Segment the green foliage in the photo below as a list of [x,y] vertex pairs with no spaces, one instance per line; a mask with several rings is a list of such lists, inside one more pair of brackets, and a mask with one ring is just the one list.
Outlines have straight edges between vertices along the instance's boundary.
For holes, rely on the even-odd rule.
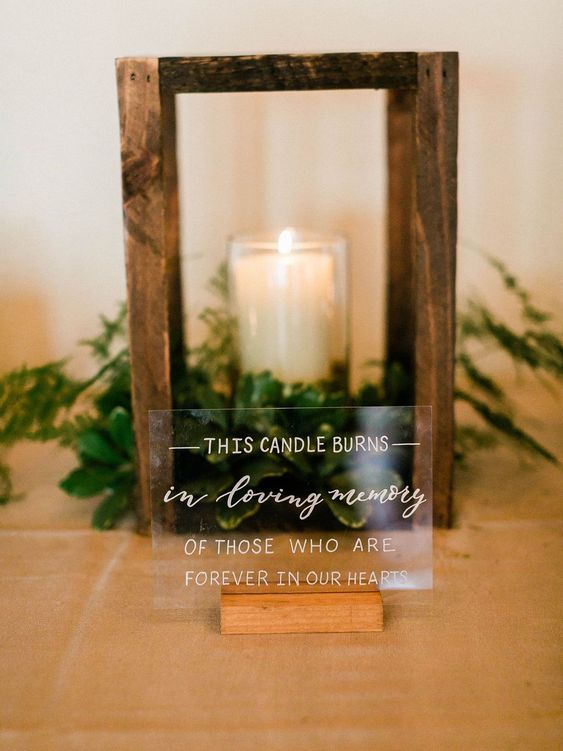
[[[358,529],[364,527],[371,513],[371,503],[360,503],[352,505],[348,505],[344,502],[328,498],[327,504],[333,514],[343,526]],[[404,486],[403,479],[394,471],[384,468],[374,467],[370,474],[370,489],[378,492],[389,486],[394,485],[400,489]],[[331,479],[330,487],[340,490],[343,494],[354,488],[363,486],[361,474],[356,471],[347,471],[334,475]]]
[[99,494],[109,489],[111,481],[113,480],[114,474],[112,469],[101,464],[97,464],[89,465],[85,464],[71,471],[58,485],[67,493],[78,498],[88,498]]
[[563,341],[560,334],[552,328],[552,316],[532,304],[530,294],[497,258],[486,257],[490,264],[499,274],[505,289],[519,304],[519,330],[501,320],[481,301],[472,298],[467,301],[464,309],[458,312],[458,329],[457,382],[456,399],[470,406],[485,427],[479,429],[469,425],[458,426],[456,452],[461,462],[473,451],[491,446],[498,436],[508,439],[515,447],[553,463],[559,461],[550,451],[520,427],[514,417],[514,409],[500,385],[477,363],[477,359],[483,359],[493,352],[501,351],[510,358],[515,365],[522,365],[538,376],[549,377],[559,382],[563,377]]
[[[483,420],[490,426],[501,432],[505,436],[515,442],[516,445],[530,452],[535,453],[541,456],[545,459],[553,463],[557,463],[556,457],[532,437],[516,425],[514,421],[507,411],[500,409],[493,409],[485,402],[481,401],[465,391],[458,389],[455,394],[457,398],[468,403]],[[481,440],[481,444],[485,447],[486,441]],[[474,438],[478,435],[474,433]]]
[[354,402],[359,406],[408,404],[413,403],[413,385],[411,376],[400,363],[371,360],[364,364],[366,368],[374,368],[377,375],[366,381],[361,385],[358,393],[354,398]]
[[544,324],[552,319],[551,314],[540,310],[531,303],[530,293],[522,287],[517,279],[509,272],[504,263],[492,256],[486,255],[487,260],[491,265],[500,275],[505,288],[515,296],[520,301],[521,307],[521,312],[523,319],[533,324],[538,325]]
[[[217,403],[217,391],[230,399],[234,393],[240,372],[236,347],[236,323],[229,311],[227,264],[223,263],[209,283],[209,288],[217,300],[215,307],[207,307],[198,315],[206,329],[205,341],[198,347],[189,352],[188,357],[190,369],[197,372],[210,393],[200,393],[199,397],[214,403],[215,407],[224,406]],[[213,408],[211,402],[208,408]]]
[[216,513],[217,520],[222,529],[227,530],[232,530],[237,528],[244,520],[253,516],[261,509],[257,501],[240,504],[230,508],[225,505],[219,507]]
[[0,462],[0,505],[6,504],[13,499],[13,489],[10,470],[9,466],[2,462]]
[[[0,377],[0,445],[7,447],[21,441],[54,441],[75,451],[80,465],[61,481],[60,487],[72,497],[84,498],[102,495],[102,501],[94,512],[93,525],[101,529],[110,528],[131,506],[130,499],[135,480],[133,432],[132,428],[129,360],[125,340],[126,313],[123,305],[114,319],[101,318],[102,332],[95,338],[82,342],[90,351],[97,368],[93,376],[85,380],[78,380],[69,375],[66,361],[53,362],[37,368],[22,367]],[[0,503],[6,503],[13,496],[9,468],[3,463],[0,467]]]
[[457,355],[457,363],[474,388],[497,400],[504,400],[505,396],[502,389],[492,378],[492,377],[481,371],[472,359],[467,353],[462,351]]
[[34,368],[22,367],[3,376],[0,380],[0,443],[9,446],[21,440],[32,440],[45,441],[54,439],[65,433],[68,412],[86,386],[67,375],[65,371],[65,363],[61,361]]
[[[131,409],[130,370],[126,336],[126,311],[123,305],[114,319],[102,318],[100,335],[80,343],[87,348],[97,368],[91,378],[81,381],[70,376],[67,361],[58,361],[34,368],[22,367],[0,377],[0,445],[7,447],[24,440],[54,441],[75,451],[79,465],[60,482],[60,488],[77,499],[102,496],[91,521],[96,529],[110,529],[130,508],[136,477]],[[237,358],[235,323],[227,307],[227,274],[224,265],[210,283],[218,305],[204,309],[200,317],[208,331],[204,343],[186,354],[186,367],[178,373],[174,386],[174,407],[202,409],[245,408],[246,412],[210,412],[210,424],[205,428],[220,437],[249,433],[254,436],[331,435],[349,430],[347,410],[332,410],[337,406],[412,404],[412,382],[409,374],[397,363],[369,362],[378,374],[367,379],[355,394],[346,393],[336,382],[285,385],[267,372],[241,375]],[[502,436],[524,450],[555,463],[557,458],[516,423],[513,408],[499,384],[483,367],[475,347],[490,347],[505,352],[515,364],[522,364],[537,374],[559,380],[563,377],[563,344],[559,333],[553,329],[551,316],[534,305],[529,294],[501,262],[493,258],[488,259],[519,306],[521,321],[520,332],[500,319],[484,303],[471,298],[458,316],[457,400],[469,406],[484,426],[457,425],[456,457],[463,462],[474,451],[492,446]],[[269,457],[191,455],[189,467],[191,488],[215,498],[232,483],[233,477],[250,474],[254,486],[267,488],[283,476],[290,482],[345,489],[351,478],[343,473],[342,456],[329,453],[320,456],[289,452]],[[331,500],[327,505],[338,522],[352,528],[365,525],[370,504],[349,505]],[[234,529],[261,509],[258,504],[240,504],[230,509],[224,505],[217,509],[216,520],[226,530]],[[0,462],[0,505],[13,497],[9,466]],[[273,407],[296,407],[300,409],[280,411]],[[399,485],[402,479],[394,474],[392,481]],[[382,476],[381,483],[389,483],[389,477]]]
[[103,329],[97,337],[90,339],[82,340],[80,343],[90,349],[93,358],[104,364],[111,360],[112,356],[112,351],[116,341],[120,341],[124,338],[127,315],[126,305],[122,303],[119,308],[118,313],[114,319],[109,319],[102,315],[100,317],[100,322]]
[[122,406],[116,406],[109,415],[104,428],[90,428],[80,433],[77,438],[77,449],[80,465],[66,476],[60,483],[60,487],[70,495],[79,498],[87,498],[103,494],[103,499],[94,512],[92,522],[94,527],[100,529],[110,529],[129,508],[129,502],[135,482],[133,433],[130,414]]
[[460,464],[465,465],[467,461],[467,457],[475,451],[493,447],[498,444],[498,439],[496,435],[489,430],[478,428],[473,425],[460,424],[456,424],[455,443],[455,455],[456,459]]
[[501,321],[482,304],[470,299],[467,305],[467,310],[460,315],[459,322],[460,340],[463,345],[473,338],[483,342],[492,342],[506,353],[517,363],[522,363],[534,371],[542,371],[558,378],[563,377],[563,343],[557,334],[547,329],[547,323],[536,323],[535,327],[526,329],[522,333],[518,333]]
[[130,493],[127,488],[122,488],[106,494],[104,498],[94,511],[92,518],[92,526],[102,531],[113,528],[119,520],[130,508]]

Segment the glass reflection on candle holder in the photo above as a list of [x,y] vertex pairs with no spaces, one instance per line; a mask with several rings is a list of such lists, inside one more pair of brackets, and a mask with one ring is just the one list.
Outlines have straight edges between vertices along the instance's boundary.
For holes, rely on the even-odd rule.
[[228,243],[229,286],[234,317],[237,322],[241,371],[255,373],[270,371],[273,376],[286,383],[330,381],[341,387],[346,387],[348,350],[347,321],[346,241],[342,236],[326,235],[306,230],[287,228],[280,231],[233,236]]

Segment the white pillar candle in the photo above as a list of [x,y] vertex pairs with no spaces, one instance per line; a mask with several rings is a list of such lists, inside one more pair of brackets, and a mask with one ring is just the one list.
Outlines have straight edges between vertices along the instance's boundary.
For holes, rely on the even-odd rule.
[[335,280],[334,260],[331,254],[312,244],[303,243],[295,248],[292,230],[285,230],[279,235],[277,247],[261,252],[240,255],[232,261],[231,282],[234,286],[240,345],[241,367],[246,372],[271,371],[275,377],[287,383],[301,382],[313,382],[329,377],[331,366],[331,344],[330,337],[334,314]]

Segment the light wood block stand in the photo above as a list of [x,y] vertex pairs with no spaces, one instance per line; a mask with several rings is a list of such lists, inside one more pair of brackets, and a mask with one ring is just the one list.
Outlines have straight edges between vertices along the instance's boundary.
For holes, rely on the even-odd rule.
[[376,588],[360,587],[330,587],[301,585],[282,587],[251,587],[234,585],[223,588],[221,594],[221,634],[360,632],[378,632],[383,630],[383,605],[380,592]]

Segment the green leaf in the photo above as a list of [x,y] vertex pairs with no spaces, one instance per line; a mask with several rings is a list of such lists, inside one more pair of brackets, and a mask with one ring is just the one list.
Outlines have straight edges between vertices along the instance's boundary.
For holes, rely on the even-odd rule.
[[208,417],[209,421],[214,423],[219,426],[222,430],[227,431],[227,418],[224,410],[226,406],[225,397],[212,389],[209,384],[194,384],[192,391],[194,402],[198,408],[204,409],[209,411]]
[[[271,457],[265,456],[251,460],[256,467],[255,474],[258,474],[261,470],[261,462],[263,467],[270,467],[272,471],[271,475],[265,474],[265,476],[277,476],[289,472],[298,477],[307,476],[311,474],[312,470],[312,465],[308,460],[308,456],[299,452],[284,451],[282,455],[272,454]],[[281,439],[290,437],[291,433],[275,425],[271,431],[272,437]],[[284,466],[278,462],[282,459],[290,466]],[[299,413],[301,418],[305,415]]]
[[332,513],[339,522],[346,527],[356,529],[364,527],[368,519],[371,512],[372,504],[368,502],[364,503],[358,503],[350,506],[345,503],[335,501],[331,498],[327,498],[326,502]]
[[552,463],[559,464],[558,459],[547,449],[515,424],[511,416],[505,412],[493,409],[487,404],[483,402],[466,392],[458,389],[455,393],[455,397],[466,402],[491,426],[512,440],[518,445],[530,452],[541,456]]
[[[331,478],[327,483],[331,489],[337,489],[344,493],[354,490],[367,492],[373,490],[377,492],[394,485],[399,489],[403,487],[403,480],[397,472],[378,466],[373,466],[344,472]],[[365,526],[373,508],[374,501],[359,502],[349,505],[344,501],[334,500],[329,496],[326,502],[332,513],[344,526],[352,528],[360,528]]]
[[191,493],[198,497],[208,495],[204,502],[209,503],[214,503],[219,495],[227,490],[233,483],[233,476],[228,472],[222,472],[218,471],[208,475],[201,475],[186,483],[186,488],[187,492]]
[[102,415],[110,415],[113,410],[119,406],[125,408],[127,412],[131,412],[131,398],[130,367],[128,358],[123,358],[121,362],[115,364],[111,370],[105,374],[104,379],[105,384],[100,393],[97,393],[94,399],[94,404]]
[[544,328],[537,330],[526,330],[523,334],[519,334],[503,322],[497,319],[493,313],[483,305],[473,300],[469,300],[467,304],[467,312],[459,314],[459,335],[460,341],[472,338],[477,340],[493,342],[499,349],[504,350],[513,361],[523,363],[534,371],[544,371],[551,374],[557,378],[561,378],[563,374],[563,346],[559,335]]
[[316,408],[324,406],[324,396],[320,389],[320,388],[312,386],[296,386],[288,396],[286,402],[288,406],[300,408]]
[[549,371],[559,379],[563,376],[563,343],[557,335],[549,331],[535,331],[529,330],[525,335],[529,341],[538,348],[541,353],[542,359],[541,367]]
[[483,449],[495,446],[498,442],[497,437],[489,431],[480,429],[472,425],[456,424],[456,442],[466,451]]
[[136,480],[136,475],[132,464],[125,464],[120,466],[118,470],[115,474],[108,487],[115,492],[123,490],[130,492],[133,490]]
[[78,439],[78,450],[81,457],[99,462],[105,464],[117,466],[123,462],[123,457],[113,447],[103,434],[93,429],[89,429],[81,434]]
[[[287,472],[287,468],[272,458],[263,455],[237,464],[237,477],[249,475],[252,486],[258,486],[263,479],[284,476]],[[229,530],[236,529],[246,519],[257,513],[260,507],[257,501],[251,501],[247,503],[239,503],[231,508],[225,505],[220,505],[216,512],[216,519],[222,529]],[[223,491],[232,485],[233,477],[229,475],[228,481],[221,489],[216,492],[213,501]]]
[[242,476],[249,475],[251,479],[251,483],[256,487],[262,479],[274,477],[279,477],[287,474],[287,467],[282,464],[273,457],[262,455],[242,462],[237,465],[237,472]]
[[82,466],[70,472],[59,484],[59,487],[69,495],[81,498],[85,498],[94,496],[109,488],[116,475],[115,469],[107,467],[92,467]]
[[489,430],[482,430],[472,425],[464,424],[456,424],[455,433],[455,458],[459,464],[464,465],[468,454],[475,451],[480,450],[494,446],[498,443],[498,438]]
[[0,505],[6,504],[13,499],[13,489],[10,468],[2,462],[0,462]]
[[383,382],[385,394],[385,404],[389,405],[406,404],[412,403],[413,381],[411,375],[409,375],[401,364],[396,362],[390,362],[385,365]]
[[235,506],[231,508],[230,507],[221,505],[216,512],[216,519],[221,528],[225,530],[235,530],[244,520],[253,516],[257,513],[260,507],[257,501],[250,501],[246,503],[239,503]]
[[542,324],[552,319],[550,314],[535,307],[530,301],[530,293],[524,288],[520,284],[517,278],[509,272],[505,264],[497,258],[485,253],[485,257],[492,267],[498,271],[505,287],[508,291],[513,293],[520,301],[522,305],[522,317],[535,324]]
[[122,490],[108,494],[94,510],[92,518],[92,527],[101,531],[113,528],[117,522],[131,507],[130,497],[128,493]]
[[318,474],[321,478],[327,478],[333,475],[339,474],[346,466],[349,460],[348,455],[343,452],[336,452],[329,448],[322,455],[322,461],[317,468]]
[[195,384],[193,389],[194,395],[200,408],[209,410],[216,409],[224,409],[226,405],[224,396],[216,391],[208,384]]
[[128,456],[132,456],[134,449],[134,437],[131,416],[129,412],[122,407],[117,407],[110,413],[110,425],[109,429],[111,437],[118,447],[125,451]]
[[268,370],[258,374],[246,373],[240,379],[235,400],[235,407],[242,408],[272,406],[279,406],[283,397],[283,385],[279,380],[275,379]]
[[382,404],[383,399],[379,385],[367,382],[362,384],[359,390],[355,400],[358,406],[378,406]]
[[457,359],[471,383],[477,388],[489,395],[499,400],[504,399],[504,393],[501,387],[489,376],[477,367],[470,356],[466,352],[461,352]]

